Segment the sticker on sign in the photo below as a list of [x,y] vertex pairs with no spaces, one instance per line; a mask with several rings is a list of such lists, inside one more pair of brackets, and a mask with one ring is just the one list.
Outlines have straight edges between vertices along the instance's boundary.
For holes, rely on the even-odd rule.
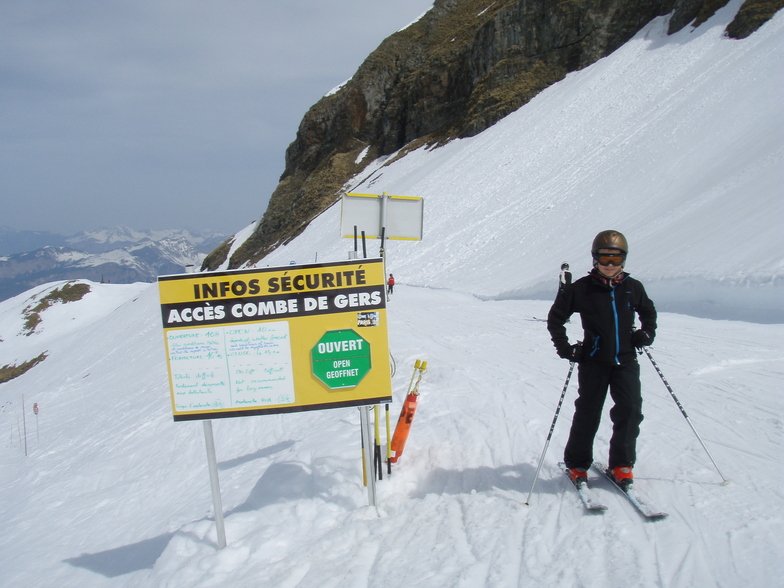
[[371,369],[371,351],[369,343],[352,329],[343,329],[326,332],[311,350],[312,374],[332,390],[357,386],[360,382]]

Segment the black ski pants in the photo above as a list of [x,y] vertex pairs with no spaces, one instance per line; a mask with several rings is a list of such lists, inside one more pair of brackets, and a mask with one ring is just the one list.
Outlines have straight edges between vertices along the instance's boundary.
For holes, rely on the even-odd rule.
[[578,367],[578,397],[575,402],[575,412],[568,441],[564,453],[564,461],[567,467],[576,467],[589,468],[593,461],[593,442],[599,426],[608,389],[615,404],[610,411],[613,428],[609,451],[609,467],[633,466],[636,460],[636,442],[643,418],[640,376],[640,367],[636,360],[618,365],[587,360],[583,360]]

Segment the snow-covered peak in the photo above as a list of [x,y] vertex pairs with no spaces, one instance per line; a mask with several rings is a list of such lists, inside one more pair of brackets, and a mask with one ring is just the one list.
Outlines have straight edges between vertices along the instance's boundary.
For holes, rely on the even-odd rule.
[[[118,248],[129,247],[148,242],[158,242],[169,239],[183,239],[201,251],[202,245],[208,243],[207,247],[213,247],[226,237],[224,235],[210,230],[194,231],[183,229],[149,230],[137,230],[122,226],[81,232],[68,238],[66,243],[72,248],[96,253]],[[210,251],[202,251],[207,254]]]

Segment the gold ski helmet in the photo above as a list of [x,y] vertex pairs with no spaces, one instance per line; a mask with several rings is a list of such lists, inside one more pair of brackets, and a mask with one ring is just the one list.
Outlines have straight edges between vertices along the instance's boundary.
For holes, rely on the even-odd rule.
[[593,266],[596,268],[599,262],[598,253],[599,249],[616,249],[622,252],[621,262],[620,266],[624,267],[627,254],[628,254],[628,242],[622,233],[612,230],[606,230],[597,234],[593,241],[591,250],[593,258]]
[[624,254],[628,254],[628,244],[626,239],[622,233],[612,230],[606,230],[597,234],[593,241],[591,251],[592,253],[596,253],[600,249],[620,249]]

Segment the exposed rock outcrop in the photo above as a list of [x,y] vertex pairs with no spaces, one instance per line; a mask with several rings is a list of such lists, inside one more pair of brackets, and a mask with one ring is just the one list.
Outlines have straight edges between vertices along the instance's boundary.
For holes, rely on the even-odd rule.
[[[227,267],[233,268],[262,259],[269,252],[300,234],[311,220],[336,201],[347,181],[380,156],[406,151],[423,144],[436,144],[478,134],[572,71],[586,67],[623,45],[654,17],[672,13],[669,33],[706,20],[730,0],[436,0],[433,7],[420,21],[384,40],[343,87],[317,102],[303,118],[294,141],[286,151],[286,168],[256,231],[232,255]],[[747,0],[740,12],[745,15],[736,35],[749,34],[772,16],[784,0]],[[225,244],[208,255],[202,269],[215,269],[225,262],[230,248]]]
[[746,0],[740,9],[734,20],[729,24],[726,30],[729,37],[736,39],[742,39],[748,37],[767,21],[771,19],[776,12],[784,7],[784,0]]

